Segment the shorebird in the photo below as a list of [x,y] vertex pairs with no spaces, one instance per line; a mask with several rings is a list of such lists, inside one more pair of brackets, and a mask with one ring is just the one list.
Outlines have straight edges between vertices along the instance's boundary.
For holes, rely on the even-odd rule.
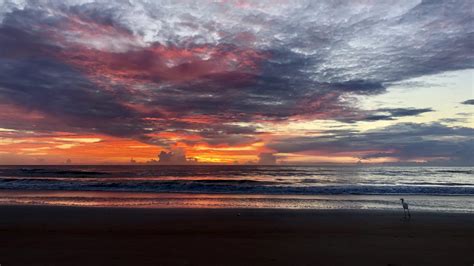
[[400,199],[404,210],[404,218],[407,219],[407,212],[408,214],[408,219],[412,218],[411,217],[411,215],[409,209],[408,203],[404,202],[404,199],[402,198]]

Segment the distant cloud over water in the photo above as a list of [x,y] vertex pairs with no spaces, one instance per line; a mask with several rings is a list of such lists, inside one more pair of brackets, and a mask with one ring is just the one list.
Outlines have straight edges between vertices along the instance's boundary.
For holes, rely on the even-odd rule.
[[462,103],[462,104],[469,105],[474,105],[474,99],[469,99],[471,100],[467,100],[463,102]]

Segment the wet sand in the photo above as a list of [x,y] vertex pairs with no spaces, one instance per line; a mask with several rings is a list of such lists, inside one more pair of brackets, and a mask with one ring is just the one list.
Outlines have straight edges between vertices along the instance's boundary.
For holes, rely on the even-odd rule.
[[18,265],[314,265],[472,265],[474,261],[474,214],[414,212],[411,221],[401,220],[403,212],[383,211],[348,211],[257,209],[142,209],[22,206],[0,206],[0,262],[1,266]]

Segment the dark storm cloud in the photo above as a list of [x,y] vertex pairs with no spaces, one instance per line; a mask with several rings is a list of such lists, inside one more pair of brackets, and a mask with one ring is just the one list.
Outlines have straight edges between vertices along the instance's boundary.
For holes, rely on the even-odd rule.
[[474,99],[471,99],[467,100],[463,102],[462,103],[462,104],[469,105],[474,105]]
[[[470,68],[474,66],[472,21],[473,11],[471,1],[411,1],[350,2],[328,1],[298,1],[276,4],[272,1],[249,1],[249,8],[242,8],[233,2],[169,1],[138,2],[102,1],[82,4],[76,1],[9,2],[0,7],[0,102],[43,113],[50,118],[36,129],[59,130],[58,121],[66,130],[103,133],[115,136],[131,137],[151,143],[162,144],[167,142],[147,135],[151,132],[175,132],[198,135],[211,144],[226,143],[230,145],[258,141],[259,128],[251,126],[234,126],[234,122],[284,121],[293,117],[301,119],[330,119],[346,122],[389,120],[431,112],[430,108],[383,108],[376,110],[360,110],[354,102],[346,100],[355,94],[369,97],[385,92],[387,84],[425,75]],[[16,121],[8,121],[12,127],[25,129],[29,126]],[[209,117],[205,122],[188,122],[195,116]]]
[[419,158],[431,160],[442,158],[452,161],[461,162],[468,165],[473,163],[474,145],[474,129],[462,127],[449,127],[438,123],[426,124],[402,123],[380,129],[363,132],[339,131],[334,131],[330,134],[322,134],[321,136],[288,138],[278,140],[271,143],[267,146],[279,152],[286,153],[314,153],[333,154],[348,153],[354,156],[367,159],[381,157],[390,157],[402,160],[419,159]]

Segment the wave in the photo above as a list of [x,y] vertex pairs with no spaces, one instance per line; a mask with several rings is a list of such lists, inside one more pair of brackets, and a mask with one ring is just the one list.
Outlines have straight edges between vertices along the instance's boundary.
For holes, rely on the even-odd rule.
[[468,174],[470,175],[474,173],[474,171],[470,170],[440,170],[436,172],[445,173],[455,173]]
[[306,194],[310,195],[327,194],[425,194],[448,195],[474,195],[474,183],[472,177],[474,167],[319,167],[297,166],[169,166],[154,165],[147,166],[23,166],[19,167],[7,166],[0,167],[0,189],[34,190],[107,191],[197,193],[237,193],[260,194]]
[[361,195],[374,194],[391,194],[456,195],[474,195],[474,186],[413,185],[368,185],[352,184],[316,186],[300,186],[272,182],[248,180],[207,180],[181,181],[177,180],[169,181],[133,181],[117,182],[91,181],[83,182],[60,180],[37,179],[6,178],[8,179],[0,179],[0,189],[31,190],[55,190],[78,191],[116,191],[139,192],[158,192],[181,193],[210,193],[281,194],[322,195],[332,195],[357,194]]
[[437,167],[335,167],[297,166],[223,166],[214,165],[212,166],[201,165],[179,166],[151,165],[144,165],[128,166],[123,165],[119,166],[60,166],[22,167],[6,166],[0,167],[0,177],[10,176],[11,177],[162,177],[166,176],[185,177],[193,176],[196,177],[206,176],[221,177],[247,177],[264,176],[278,178],[290,178],[294,177],[312,179],[315,177],[340,178],[359,176],[386,177],[390,178],[403,177],[410,177],[415,178],[423,176],[434,176],[449,177],[462,175],[467,176],[472,175],[474,171],[473,167],[459,167],[455,168]]
[[106,175],[110,173],[97,171],[79,170],[60,169],[40,168],[28,168],[12,169],[6,168],[8,169],[0,169],[0,176],[4,176],[27,177],[53,177],[57,176],[66,177],[82,177],[80,176],[88,177],[92,177]]
[[474,184],[470,183],[465,183],[447,182],[407,182],[404,184],[417,185],[426,185],[443,186],[471,186]]

